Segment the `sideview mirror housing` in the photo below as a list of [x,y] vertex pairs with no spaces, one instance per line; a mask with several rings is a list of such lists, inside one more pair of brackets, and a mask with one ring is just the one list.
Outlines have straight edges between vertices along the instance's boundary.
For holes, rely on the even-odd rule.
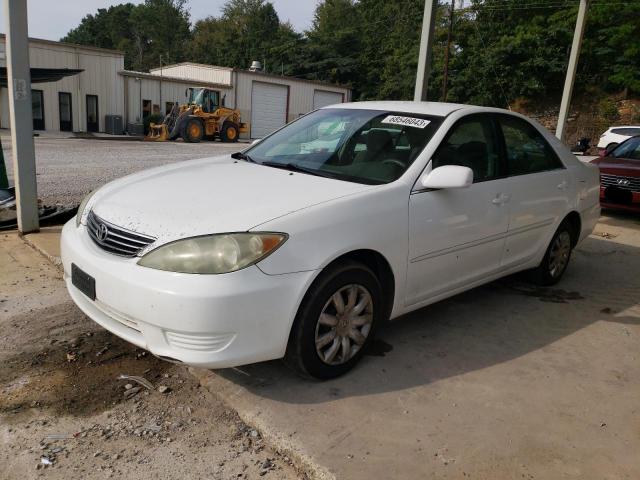
[[421,184],[423,188],[438,189],[444,189],[467,188],[473,184],[473,171],[468,167],[453,165],[446,165],[436,168],[422,177]]

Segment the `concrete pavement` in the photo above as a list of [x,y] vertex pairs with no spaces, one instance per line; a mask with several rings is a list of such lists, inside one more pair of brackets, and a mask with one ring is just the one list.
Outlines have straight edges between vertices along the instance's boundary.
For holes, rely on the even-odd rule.
[[607,478],[640,478],[640,412],[637,401],[640,396],[640,276],[640,233],[637,220],[604,217],[596,233],[577,250],[565,279],[554,289],[537,289],[514,278],[501,280],[415,312],[380,331],[378,345],[354,372],[334,381],[319,383],[301,380],[278,361],[218,372],[195,371],[203,384],[223,398],[245,421],[257,425],[281,447],[296,450],[303,461],[324,467],[322,471],[341,479],[402,478],[479,478],[483,479],[544,478],[602,479]]

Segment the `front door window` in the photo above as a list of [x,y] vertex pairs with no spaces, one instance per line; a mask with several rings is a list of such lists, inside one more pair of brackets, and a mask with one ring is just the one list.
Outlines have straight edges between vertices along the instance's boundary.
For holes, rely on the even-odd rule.
[[32,105],[33,127],[34,130],[45,130],[45,125],[44,108],[43,91],[41,90],[32,90]]

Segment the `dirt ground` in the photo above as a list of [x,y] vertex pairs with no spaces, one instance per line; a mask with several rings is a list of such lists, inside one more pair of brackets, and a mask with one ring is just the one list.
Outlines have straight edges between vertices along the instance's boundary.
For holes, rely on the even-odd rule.
[[[67,297],[60,272],[13,233],[0,234],[0,479],[26,479],[33,478],[66,479],[72,478],[97,479],[117,477],[147,479],[200,478],[217,479],[260,478],[292,479],[306,477],[294,469],[289,459],[269,449],[257,431],[250,428],[190,376],[186,369],[159,360],[104,331],[84,316]],[[122,374],[140,376],[152,383],[153,389],[149,390],[135,381],[117,379]]]

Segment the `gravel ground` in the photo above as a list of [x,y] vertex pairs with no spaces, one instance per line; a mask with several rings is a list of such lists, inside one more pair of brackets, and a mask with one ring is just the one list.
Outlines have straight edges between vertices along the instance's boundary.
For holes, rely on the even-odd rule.
[[[68,298],[59,271],[12,233],[0,235],[0,396],[0,480],[41,478],[67,480],[73,479],[135,478],[145,480],[186,478],[201,479],[305,479],[294,468],[290,459],[270,449],[257,430],[250,428],[194,379],[185,368],[161,361],[110,334],[85,317]],[[129,379],[118,379],[121,374],[142,376],[153,385],[150,390]]]
[[[161,143],[130,141],[83,139],[48,136],[34,138],[36,154],[38,187],[39,198],[47,205],[60,204],[67,206],[77,205],[86,194],[110,181],[128,174],[153,167],[181,161],[231,153],[245,148],[246,144],[225,144],[218,142],[204,142],[197,144],[189,144],[181,141]],[[11,147],[11,139],[6,130],[0,134],[10,183],[13,183],[13,171]]]

